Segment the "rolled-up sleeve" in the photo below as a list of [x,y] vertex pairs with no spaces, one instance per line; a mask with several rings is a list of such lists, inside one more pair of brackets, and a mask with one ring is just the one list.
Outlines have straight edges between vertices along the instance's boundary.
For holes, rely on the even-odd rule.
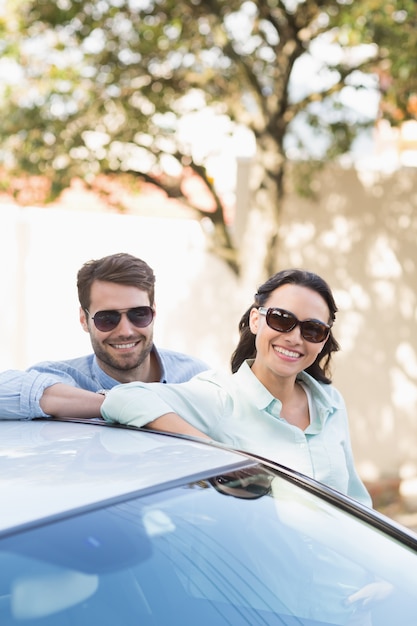
[[59,378],[48,374],[32,371],[6,370],[0,374],[0,419],[29,420],[38,417],[50,417],[41,408],[39,402],[46,388],[60,382]]
[[205,372],[188,381],[176,384],[146,383],[135,382],[119,385],[109,391],[101,408],[101,414],[106,421],[120,423],[140,428],[160,417],[168,413],[174,412],[195,427],[209,435],[213,436],[219,421],[219,417],[225,413],[225,394],[219,386],[212,382],[204,379]]
[[151,384],[142,386],[140,383],[129,383],[117,386],[108,392],[101,408],[101,413],[104,419],[109,422],[116,422],[137,427],[142,427],[161,416],[174,410],[157,392]]

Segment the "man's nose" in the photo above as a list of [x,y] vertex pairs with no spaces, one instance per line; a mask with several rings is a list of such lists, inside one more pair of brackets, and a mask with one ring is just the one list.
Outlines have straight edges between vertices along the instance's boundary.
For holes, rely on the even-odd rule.
[[127,312],[123,312],[122,311],[120,320],[115,330],[117,329],[120,332],[130,333],[132,331],[132,327],[134,326],[127,316]]

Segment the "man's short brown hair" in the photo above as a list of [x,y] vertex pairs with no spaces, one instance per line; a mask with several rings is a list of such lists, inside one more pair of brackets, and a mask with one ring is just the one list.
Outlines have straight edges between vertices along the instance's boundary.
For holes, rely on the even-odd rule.
[[146,292],[149,297],[150,305],[153,306],[154,302],[154,296],[155,278],[153,270],[142,260],[134,256],[127,253],[118,253],[95,260],[91,260],[85,263],[79,271],[77,277],[77,283],[78,295],[80,304],[83,309],[89,309],[90,305],[91,285],[97,280],[111,282],[124,285],[136,287]]

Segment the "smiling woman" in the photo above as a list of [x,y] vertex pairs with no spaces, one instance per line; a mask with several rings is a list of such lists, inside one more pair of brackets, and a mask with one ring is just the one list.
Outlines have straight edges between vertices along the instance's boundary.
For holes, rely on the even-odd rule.
[[333,335],[333,325],[337,308],[330,288],[322,278],[308,271],[294,269],[279,272],[259,287],[253,303],[243,315],[239,324],[240,341],[232,357],[232,374],[210,371],[201,373],[186,383],[171,385],[135,383],[119,386],[110,391],[100,410],[106,420],[140,427],[145,426],[160,430],[187,432],[187,423],[193,430],[189,433],[195,435],[195,428],[215,440],[281,463],[315,478],[370,506],[371,500],[354,467],[346,410],[342,395],[331,385],[330,370],[331,355],[340,348]]

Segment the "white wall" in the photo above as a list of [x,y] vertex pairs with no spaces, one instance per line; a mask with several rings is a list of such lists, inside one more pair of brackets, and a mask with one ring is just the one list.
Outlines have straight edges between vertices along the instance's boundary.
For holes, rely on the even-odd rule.
[[135,216],[34,208],[21,208],[2,206],[0,213],[0,258],[2,269],[0,280],[2,299],[1,313],[3,334],[3,344],[0,356],[0,369],[24,368],[40,360],[71,358],[91,351],[88,336],[79,326],[76,275],[82,264],[91,259],[118,252],[128,252],[144,259],[156,272],[157,322],[155,326],[155,342],[160,346],[184,351],[204,359],[216,367],[226,367],[236,338],[235,330],[241,306],[238,295],[233,301],[234,278],[219,260],[207,253],[205,239],[198,222],[191,220],[141,217]]

